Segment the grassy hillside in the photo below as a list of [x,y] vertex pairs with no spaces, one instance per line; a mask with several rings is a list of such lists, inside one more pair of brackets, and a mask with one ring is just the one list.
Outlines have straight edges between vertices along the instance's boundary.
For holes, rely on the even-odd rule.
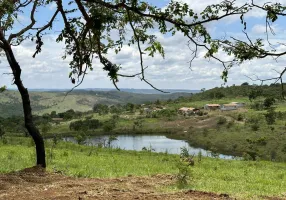
[[[190,96],[190,93],[182,93],[160,94],[143,94],[131,93],[115,91],[94,91],[76,90],[71,93],[65,97],[65,92],[55,91],[49,92],[31,91],[30,96],[34,113],[34,114],[39,115],[46,113],[50,113],[52,111],[63,112],[70,109],[74,109],[76,111],[82,111],[80,112],[91,110],[94,104],[98,103],[110,105],[132,103],[136,104],[140,104],[148,102],[153,102],[157,100],[157,99],[162,100],[175,99],[181,96]],[[20,96],[17,91],[6,91],[0,94],[0,117],[5,117],[22,115],[23,111]]]
[[[285,163],[275,163],[263,161],[251,161],[223,160],[204,157],[201,158],[195,157],[195,167],[187,166],[180,160],[178,155],[171,155],[164,153],[159,153],[128,151],[117,149],[101,148],[84,146],[60,142],[55,145],[47,141],[47,148],[48,170],[60,172],[67,175],[79,177],[98,177],[105,178],[131,176],[149,176],[157,174],[173,174],[177,181],[182,180],[178,177],[186,176],[185,180],[189,183],[183,185],[185,189],[192,189],[200,191],[204,191],[228,194],[239,199],[261,199],[266,196],[277,196],[284,197],[286,188]],[[29,139],[13,138],[8,138],[4,144],[0,139],[0,173],[4,173],[25,168],[33,165],[35,156],[33,147]],[[162,190],[175,191],[180,189],[178,185],[168,185]]]

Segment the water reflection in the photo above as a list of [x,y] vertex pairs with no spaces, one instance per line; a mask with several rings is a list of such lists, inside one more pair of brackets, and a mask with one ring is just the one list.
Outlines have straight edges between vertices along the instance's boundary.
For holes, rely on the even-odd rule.
[[[143,148],[149,150],[151,149],[154,152],[166,152],[172,154],[180,154],[181,148],[186,147],[191,155],[195,154],[196,156],[200,151],[203,156],[210,156],[210,152],[200,148],[195,148],[189,145],[186,141],[182,140],[170,139],[164,136],[144,135],[137,136],[125,135],[118,135],[117,140],[111,141],[110,146],[114,148],[118,148],[128,150],[132,150],[141,151]],[[107,144],[109,136],[93,136],[86,140],[86,145],[92,145]],[[233,157],[227,155],[219,154],[218,157],[225,159],[233,159]],[[66,141],[76,142],[76,140],[72,137],[67,137]]]

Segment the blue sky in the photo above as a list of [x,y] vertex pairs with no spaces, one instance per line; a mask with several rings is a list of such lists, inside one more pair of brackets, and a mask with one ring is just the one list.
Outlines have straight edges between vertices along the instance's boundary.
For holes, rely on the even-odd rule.
[[[159,55],[152,58],[144,57],[145,66],[149,66],[145,77],[157,87],[163,89],[194,89],[209,88],[220,86],[223,82],[220,77],[221,73],[223,69],[221,65],[213,60],[207,61],[204,57],[204,51],[200,50],[197,59],[193,62],[192,69],[189,69],[189,62],[191,58],[191,52],[187,45],[188,41],[183,35],[179,34],[173,37],[161,35],[154,30],[154,34],[158,35],[158,40],[163,44],[166,54],[166,58],[162,59]],[[23,70],[23,74],[22,78],[27,88],[70,88],[73,86],[68,77],[69,70],[68,60],[61,60],[64,51],[63,44],[55,42],[56,36],[62,26],[62,22],[59,16],[58,20],[54,27],[54,31],[44,37],[43,52],[34,59],[31,57],[35,49],[35,44],[30,41],[25,41],[19,46],[14,48],[16,57]],[[255,60],[243,63],[241,66],[236,66],[231,70],[227,85],[240,84],[246,81],[252,83],[246,76],[251,76],[255,74],[262,78],[266,78],[276,76],[276,72],[271,69],[281,70],[284,66],[286,58],[280,57],[277,62],[270,58],[262,60]],[[138,72],[140,69],[138,51],[135,46],[128,47],[126,44],[117,56],[112,51],[107,57],[115,63],[121,64],[122,68],[121,73],[130,74]],[[242,33],[243,26],[240,23],[239,16],[228,18],[218,22],[206,24],[206,27],[214,38],[219,38],[225,35],[239,37],[237,38],[245,39]],[[89,72],[80,88],[112,88],[113,86],[99,63],[94,62],[94,71]],[[246,16],[247,24],[247,31],[251,38],[265,38],[265,19],[263,13],[258,11],[254,11]],[[285,34],[286,20],[280,18],[273,26],[276,36],[270,36],[271,41],[275,44],[286,42]],[[120,88],[151,88],[138,78],[126,79],[128,78],[121,78],[118,84]],[[0,58],[2,62],[0,65],[0,85],[7,85],[10,89],[12,78],[1,73],[11,72],[4,58]],[[219,3],[221,0],[180,0],[189,4],[195,11],[199,12],[207,5],[211,3]],[[48,20],[55,8],[55,5],[51,5],[38,11],[36,15],[39,26]],[[13,31],[16,31],[24,25],[29,23],[29,15],[25,12],[19,15],[19,22]],[[159,7],[163,7],[170,1],[166,0],[150,0],[151,3]],[[248,0],[237,0],[237,4],[243,4]],[[223,53],[219,52],[219,56],[228,59]],[[277,46],[281,50],[286,50],[283,45]],[[256,0],[255,2],[262,4],[265,0]],[[286,4],[286,0],[280,0],[279,2]]]

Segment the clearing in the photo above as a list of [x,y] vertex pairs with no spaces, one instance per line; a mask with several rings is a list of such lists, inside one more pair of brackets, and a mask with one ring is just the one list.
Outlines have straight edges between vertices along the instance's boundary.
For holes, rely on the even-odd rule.
[[18,172],[14,172],[0,175],[0,199],[11,200],[23,199],[27,200],[32,199],[42,199],[65,200],[76,199],[80,200],[89,199],[102,199],[106,200],[111,199],[125,200],[134,199],[160,199],[165,200],[182,199],[233,199],[225,194],[218,194],[188,190],[190,191],[172,192],[167,192],[163,190],[163,188],[175,183],[175,179],[173,175],[156,175],[148,177],[129,177],[108,179],[90,178],[76,178],[64,176],[60,174],[45,172],[42,168],[32,167]]

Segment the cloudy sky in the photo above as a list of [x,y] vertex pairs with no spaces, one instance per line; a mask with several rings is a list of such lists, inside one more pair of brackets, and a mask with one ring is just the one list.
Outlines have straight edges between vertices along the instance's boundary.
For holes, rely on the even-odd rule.
[[[144,58],[145,66],[149,66],[146,72],[146,77],[152,84],[161,89],[191,89],[212,88],[224,84],[220,77],[223,70],[222,65],[212,60],[208,60],[204,59],[204,50],[199,51],[198,56],[193,63],[191,70],[189,62],[193,56],[188,46],[188,40],[183,35],[179,34],[172,37],[163,35],[159,33],[154,32],[165,49],[165,59],[159,56],[153,58],[147,57]],[[55,31],[49,35],[45,36],[43,52],[34,59],[32,56],[35,50],[35,44],[30,41],[23,42],[20,46],[14,47],[15,56],[22,68],[22,78],[26,87],[31,88],[69,88],[73,87],[68,76],[70,70],[68,61],[61,58],[64,51],[63,44],[55,42],[57,32],[57,28],[61,26],[60,17],[57,25]],[[261,78],[275,77],[278,74],[273,69],[280,70],[285,67],[286,56],[274,60],[271,58],[246,62],[239,66],[236,66],[231,69],[227,85],[240,84],[245,81],[253,83],[247,76],[257,75]],[[108,58],[114,62],[122,66],[120,73],[129,74],[135,73],[140,71],[139,55],[136,47],[130,47],[126,45],[118,55],[110,51]],[[235,16],[215,23],[205,24],[209,31],[214,38],[219,38],[225,35],[243,38],[243,27],[240,23],[239,16]],[[95,62],[93,71],[89,72],[80,88],[114,88],[99,62]],[[265,13],[255,10],[246,16],[248,24],[247,31],[252,39],[259,38],[266,38],[265,29]],[[281,19],[272,25],[276,35],[270,35],[271,42],[277,46],[279,50],[286,50],[286,46],[279,43],[286,43],[286,23]],[[4,57],[2,56],[0,66],[0,85],[6,85],[10,88],[13,88],[11,75],[2,74],[11,72]],[[139,78],[121,78],[118,84],[119,88],[150,88],[146,83],[141,82]],[[200,11],[209,4],[222,2],[219,0],[182,0],[190,5],[195,11]],[[44,20],[55,8],[54,4],[43,10],[38,11],[37,14],[39,21]],[[25,13],[18,16],[18,21],[15,30],[19,29],[29,22],[29,16]],[[149,2],[163,8],[170,0],[150,0]],[[248,0],[237,0],[237,4],[243,4]],[[267,1],[261,0],[255,0],[261,5]],[[286,5],[286,0],[275,1]],[[219,56],[227,59],[225,55],[220,52]]]

